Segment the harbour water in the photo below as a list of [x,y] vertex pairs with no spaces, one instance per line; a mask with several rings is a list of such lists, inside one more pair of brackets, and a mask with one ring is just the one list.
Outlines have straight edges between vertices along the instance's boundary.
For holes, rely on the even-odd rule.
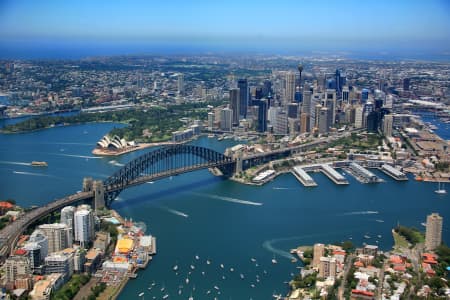
[[[285,293],[292,273],[298,272],[299,263],[291,263],[290,249],[300,245],[310,245],[316,242],[333,242],[351,239],[357,246],[363,243],[376,244],[387,251],[393,243],[390,231],[397,223],[422,229],[427,214],[437,212],[444,217],[443,239],[450,243],[450,195],[435,195],[436,184],[413,181],[397,182],[380,172],[374,172],[386,181],[378,184],[362,184],[345,174],[350,183],[346,186],[336,185],[321,173],[310,174],[319,186],[305,189],[291,174],[286,174],[261,187],[243,185],[213,176],[206,169],[146,184],[124,191],[112,205],[121,215],[145,222],[149,232],[158,238],[158,253],[147,269],[138,273],[138,278],[129,282],[118,299],[136,299],[142,291],[146,300],[169,294],[171,299],[186,299],[191,295],[196,299],[269,299],[273,293]],[[30,133],[0,136],[0,199],[14,198],[21,206],[41,205],[54,199],[80,190],[83,177],[90,176],[103,180],[128,161],[147,150],[131,153],[115,158],[99,158],[90,154],[97,140],[118,124],[102,123],[53,128]],[[204,137],[192,142],[221,151],[235,143],[231,140],[218,141]],[[32,160],[48,162],[48,168],[34,168],[29,165]],[[172,268],[179,265],[178,276]],[[149,291],[152,281],[156,285]],[[275,257],[278,264],[270,262]]]

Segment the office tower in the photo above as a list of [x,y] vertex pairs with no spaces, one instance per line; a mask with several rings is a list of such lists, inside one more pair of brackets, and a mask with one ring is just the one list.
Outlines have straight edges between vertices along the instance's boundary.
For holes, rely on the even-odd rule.
[[185,88],[184,87],[184,75],[180,73],[177,77],[179,78],[177,78],[178,80],[177,84],[178,90],[178,94],[180,95],[184,95]]
[[370,111],[372,112],[368,113],[366,120],[366,127],[368,132],[370,132],[374,133],[378,132],[379,124],[379,117],[380,113],[377,111]]
[[328,108],[324,107],[322,107],[319,112],[318,125],[318,126],[319,133],[326,133],[329,131],[330,123],[330,119],[329,114],[330,112]]
[[230,131],[232,130],[232,126],[233,110],[232,110],[229,108],[225,108],[220,111],[220,129],[223,131]]
[[359,106],[355,108],[355,124],[354,122],[355,128],[362,128],[363,126],[363,124],[364,110],[362,106]]
[[344,88],[343,86],[342,95],[342,102],[348,104],[349,102],[350,91],[349,90],[347,86],[345,86]]
[[313,249],[313,256],[312,267],[314,268],[319,266],[320,262],[320,258],[324,256],[325,247],[324,244],[316,243],[318,244],[314,244]]
[[335,74],[335,89],[339,96],[341,93],[346,82],[345,82],[346,80],[345,75],[341,74],[340,70],[336,69]]
[[336,122],[336,114],[337,104],[336,91],[328,89],[326,92],[325,104],[324,102],[323,106],[327,108],[328,108],[329,112],[330,124],[330,126],[334,126],[334,125]]
[[262,93],[262,97],[265,98],[272,94],[272,82],[269,80],[265,80],[263,84]]
[[8,258],[7,258],[3,266],[4,270],[4,276],[6,283],[10,282],[14,282],[15,279],[22,276],[31,274],[30,263],[28,257],[24,256],[12,256]]
[[285,104],[287,103],[291,103],[295,101],[295,73],[291,72],[287,72],[289,73],[286,73],[285,82],[285,95],[283,103]]
[[278,111],[277,115],[276,116],[276,121],[274,127],[274,134],[282,135],[286,135],[288,132],[288,120],[287,115],[286,113],[282,111]]
[[275,126],[277,114],[281,111],[281,107],[275,107],[273,106],[268,109],[268,121],[274,126]]
[[369,90],[364,88],[363,90],[362,88],[361,95],[361,103],[365,104],[367,102],[369,94]]
[[296,118],[289,118],[288,116],[288,130],[290,137],[295,137],[300,131],[300,119]]
[[91,210],[84,207],[82,208],[78,208],[74,216],[74,231],[75,241],[79,242],[82,247],[87,246],[90,241],[92,241],[95,233],[94,230],[94,221],[93,214]]
[[245,118],[246,118],[249,99],[249,91],[247,79],[240,79],[238,80],[239,98],[239,113],[240,117]]
[[403,81],[403,90],[405,91],[409,91],[410,89],[410,78],[404,78]]
[[393,116],[391,115],[385,115],[383,121],[383,133],[386,137],[390,137],[392,136],[393,122]]
[[318,128],[320,112],[323,107],[322,105],[318,104],[317,104],[314,109],[313,112],[314,110],[314,127]]
[[262,99],[263,97],[263,89],[260,87],[256,87],[255,92],[255,99],[258,100]]
[[211,131],[213,130],[214,126],[215,118],[215,114],[213,112],[209,112],[208,115],[208,130]]
[[300,118],[300,133],[305,133],[310,131],[310,114],[305,112],[302,112]]
[[334,278],[336,274],[336,259],[333,257],[322,257],[320,258],[319,271],[319,277],[323,278],[327,278],[329,277]]
[[257,131],[259,132],[263,132],[267,131],[267,119],[268,107],[267,100],[259,100],[258,103],[258,112],[257,127]]
[[49,247],[48,243],[48,239],[43,232],[39,230],[35,230],[30,237],[29,240],[30,243],[36,243],[39,245],[40,249],[41,262],[47,256],[49,252],[48,251]]
[[232,125],[234,126],[238,126],[239,124],[240,104],[240,97],[239,99],[240,93],[240,89],[235,88],[237,89],[232,89],[229,91],[230,97],[230,104],[233,115],[232,116]]
[[65,224],[55,223],[53,224],[43,224],[38,227],[48,239],[48,253],[52,253],[55,252],[60,251],[67,248],[72,247],[72,229]]
[[303,91],[303,100],[301,104],[301,113],[306,113],[310,114],[311,112],[311,98],[312,94],[311,91],[306,89],[306,85],[305,88]]
[[299,107],[297,103],[289,103],[287,106],[287,112],[288,118],[297,118],[298,116],[298,107]]
[[70,227],[73,228],[73,224],[74,218],[75,207],[71,206],[65,206],[61,211],[60,223],[63,224],[65,224]]
[[425,248],[429,250],[434,250],[439,246],[441,245],[442,241],[442,234],[443,218],[437,213],[433,213],[427,216],[426,230],[425,239]]

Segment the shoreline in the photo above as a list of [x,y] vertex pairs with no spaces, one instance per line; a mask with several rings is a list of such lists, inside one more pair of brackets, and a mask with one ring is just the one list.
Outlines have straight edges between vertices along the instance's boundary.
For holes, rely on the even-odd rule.
[[97,148],[93,149],[91,153],[94,155],[101,156],[107,156],[111,157],[118,156],[132,152],[144,149],[153,147],[171,145],[176,144],[172,142],[156,142],[154,143],[140,143],[136,146],[133,146],[128,148],[121,151],[119,151],[104,149]]

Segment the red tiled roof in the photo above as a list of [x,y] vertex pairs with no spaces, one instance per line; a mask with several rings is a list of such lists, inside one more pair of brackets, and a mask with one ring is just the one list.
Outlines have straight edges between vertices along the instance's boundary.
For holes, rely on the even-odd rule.
[[4,201],[0,201],[0,208],[7,209],[12,208],[15,206],[10,203],[11,202]]
[[374,295],[374,293],[373,292],[365,291],[354,289],[352,290],[352,294],[362,295],[366,296],[370,296],[373,297]]

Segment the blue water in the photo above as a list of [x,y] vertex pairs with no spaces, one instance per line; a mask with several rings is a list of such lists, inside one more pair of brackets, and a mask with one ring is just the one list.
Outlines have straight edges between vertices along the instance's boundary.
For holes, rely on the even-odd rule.
[[[389,249],[393,242],[389,231],[398,223],[424,229],[420,224],[430,212],[439,212],[444,218],[443,240],[450,242],[450,196],[434,194],[435,184],[412,181],[397,182],[377,172],[386,182],[373,185],[361,184],[347,175],[350,185],[338,187],[320,173],[312,174],[319,186],[315,188],[305,188],[292,176],[287,174],[262,187],[246,186],[212,176],[206,169],[143,185],[124,191],[113,205],[123,216],[145,222],[149,232],[157,237],[158,253],[147,269],[139,272],[138,279],[130,281],[119,298],[124,299],[136,298],[140,292],[145,292],[146,299],[167,293],[178,300],[179,285],[183,285],[183,299],[192,294],[195,299],[211,299],[218,294],[213,285],[220,287],[220,299],[269,299],[274,291],[284,293],[288,289],[284,281],[289,281],[299,263],[290,263],[289,249],[301,245],[310,245],[316,242],[326,243],[351,239],[359,246],[364,242],[378,244],[383,249]],[[103,123],[53,128],[26,134],[0,135],[0,199],[13,198],[22,206],[39,205],[81,189],[82,178],[89,175],[103,180],[123,164],[146,150],[132,153],[116,158],[95,158],[91,153],[96,141],[117,124]],[[193,143],[221,151],[235,143],[229,140],[219,141],[201,137]],[[33,160],[48,161],[48,168],[34,168],[26,164]],[[172,268],[177,263],[181,273],[176,275]],[[146,288],[154,281],[157,285],[150,291]],[[274,255],[279,264],[270,263]],[[253,256],[257,261],[258,267],[250,260]],[[186,286],[185,280],[188,275],[191,282]],[[370,235],[372,239],[364,239],[363,235]],[[210,259],[212,264],[206,265],[206,259]],[[196,270],[188,269],[192,263]],[[166,292],[159,291],[163,285]],[[246,278],[240,279],[241,272]],[[261,279],[256,283],[256,275]],[[208,289],[212,294],[206,296]],[[221,262],[226,268],[220,268]],[[194,259],[199,254],[200,260]]]

